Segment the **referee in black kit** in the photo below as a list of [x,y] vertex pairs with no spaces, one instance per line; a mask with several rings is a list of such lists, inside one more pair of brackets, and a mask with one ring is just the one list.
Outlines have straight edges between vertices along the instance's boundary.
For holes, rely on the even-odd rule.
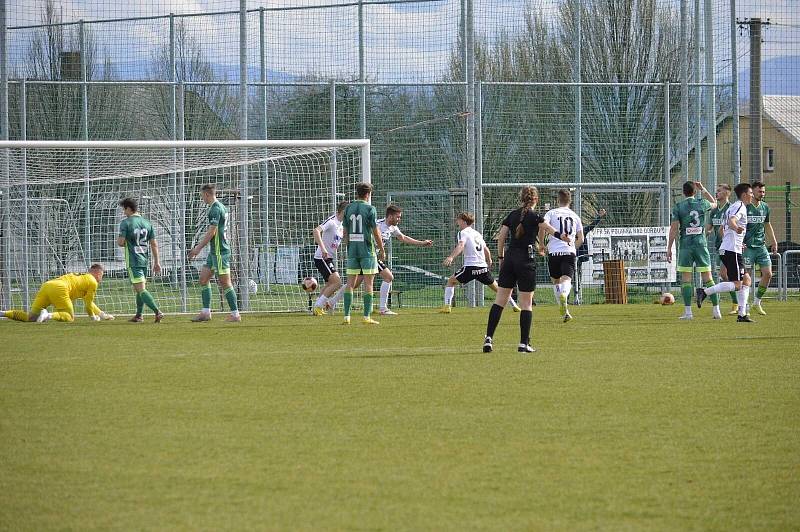
[[[497,238],[498,242],[498,258],[500,262],[500,269],[496,299],[490,310],[482,352],[488,353],[493,351],[493,336],[515,284],[518,288],[518,303],[522,310],[520,314],[520,340],[518,351],[524,353],[531,353],[536,350],[530,345],[530,331],[532,323],[532,299],[536,284],[536,271],[535,258],[537,253],[536,244],[537,235],[540,228],[557,238],[569,243],[569,236],[560,234],[538,214],[533,211],[539,199],[536,187],[524,186],[520,192],[520,201],[521,207],[510,212],[503,222]],[[505,242],[508,237],[509,243],[506,256]]]

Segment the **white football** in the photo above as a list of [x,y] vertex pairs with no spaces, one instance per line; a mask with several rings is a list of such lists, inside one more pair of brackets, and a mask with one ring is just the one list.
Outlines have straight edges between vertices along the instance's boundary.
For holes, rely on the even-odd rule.
[[663,305],[670,305],[674,304],[675,300],[674,295],[668,292],[666,292],[661,294],[660,299],[660,303]]
[[317,289],[318,284],[317,280],[313,277],[305,277],[301,283],[301,286],[305,292],[312,292]]

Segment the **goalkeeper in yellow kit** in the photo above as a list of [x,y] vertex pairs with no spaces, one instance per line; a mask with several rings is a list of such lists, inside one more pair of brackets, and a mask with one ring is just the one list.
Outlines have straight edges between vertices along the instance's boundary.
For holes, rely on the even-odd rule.
[[[100,310],[94,303],[94,299],[98,286],[104,276],[104,270],[101,264],[93,264],[85,274],[76,274],[70,273],[45,282],[38,292],[29,313],[23,310],[10,310],[3,313],[6,318],[26,322],[44,322],[50,320],[69,322],[74,321],[74,313],[73,300],[83,299],[87,313],[94,321],[105,320],[114,320],[113,316]],[[55,308],[52,313],[46,310],[51,305]]]

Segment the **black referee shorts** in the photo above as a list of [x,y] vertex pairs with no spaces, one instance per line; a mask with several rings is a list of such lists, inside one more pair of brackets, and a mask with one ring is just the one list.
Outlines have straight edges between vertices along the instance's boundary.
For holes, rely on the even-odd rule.
[[576,263],[576,255],[569,253],[565,254],[548,255],[548,269],[551,278],[557,279],[563,276],[567,276],[571,279],[575,279]]
[[725,249],[723,256],[722,254],[720,258],[727,271],[727,276],[729,281],[740,281],[744,279],[745,268],[743,254],[736,253]]
[[320,259],[314,258],[314,262],[317,269],[320,273],[324,281],[327,282],[332,273],[334,273],[337,271],[335,265],[334,259],[330,257],[326,259]]
[[526,250],[522,250],[513,248],[509,248],[501,266],[498,279],[498,286],[511,289],[517,286],[520,292],[533,292],[536,287],[536,270],[535,259],[529,256]]

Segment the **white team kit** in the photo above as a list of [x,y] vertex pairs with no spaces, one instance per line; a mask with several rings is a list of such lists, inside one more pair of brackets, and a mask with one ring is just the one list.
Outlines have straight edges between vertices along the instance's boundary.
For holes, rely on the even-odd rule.
[[[725,265],[729,281],[740,281],[744,278],[745,268],[742,252],[744,239],[747,223],[747,207],[740,201],[735,201],[728,209],[725,214],[723,230],[723,238],[720,247],[721,261]],[[733,217],[737,227],[745,229],[742,233],[738,233],[729,226],[729,220]]]
[[454,276],[461,284],[465,284],[475,279],[485,285],[490,285],[495,282],[489,270],[485,257],[485,252],[486,244],[481,234],[472,227],[468,226],[458,233],[458,241],[464,245],[463,252],[463,266]]
[[[376,220],[377,227],[382,239],[384,247],[388,257],[388,250],[392,237],[400,237],[404,235],[397,225],[389,225],[384,218]],[[378,260],[378,269],[381,271],[386,268],[385,262]]]
[[580,217],[568,207],[558,207],[547,212],[544,217],[544,221],[561,233],[570,236],[570,242],[566,242],[558,238],[550,237],[547,244],[549,273],[551,278],[558,279],[564,276],[574,279],[576,266],[575,267],[577,253],[575,244],[577,234],[584,231]]
[[339,220],[336,215],[332,215],[320,224],[321,232],[321,238],[329,255],[327,259],[323,258],[322,249],[318,244],[314,256],[314,262],[324,281],[328,281],[329,277],[336,271],[336,254],[343,238],[343,222]]

